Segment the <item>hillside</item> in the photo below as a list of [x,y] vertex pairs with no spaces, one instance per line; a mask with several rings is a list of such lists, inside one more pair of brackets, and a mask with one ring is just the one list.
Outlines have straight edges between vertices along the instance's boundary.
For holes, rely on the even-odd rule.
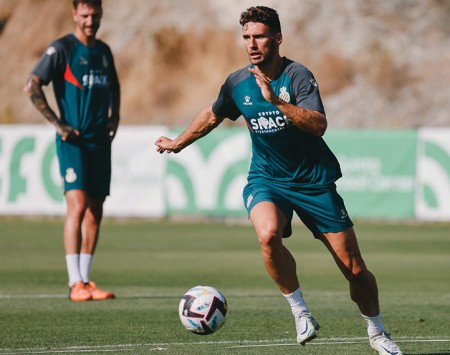
[[[282,54],[301,62],[314,72],[321,88],[330,127],[409,128],[421,126],[450,126],[450,120],[450,1],[442,0],[344,0],[340,1],[316,0],[278,1],[262,0],[258,2],[246,0],[104,0],[104,15],[99,37],[109,43],[115,55],[123,92],[122,115],[124,124],[186,124],[199,109],[213,101],[227,74],[248,63],[241,41],[238,19],[241,11],[252,5],[267,5],[277,9],[281,18],[284,38]],[[70,0],[0,0],[0,77],[0,123],[40,123],[44,121],[22,93],[23,84],[39,57],[51,41],[73,30]]]

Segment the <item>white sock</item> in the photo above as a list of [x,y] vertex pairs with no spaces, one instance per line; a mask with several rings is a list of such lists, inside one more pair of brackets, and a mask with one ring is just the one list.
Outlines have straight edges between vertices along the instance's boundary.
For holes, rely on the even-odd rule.
[[384,327],[383,323],[381,319],[381,311],[377,316],[371,317],[366,316],[362,315],[367,325],[367,330],[369,338],[374,336],[384,331]]
[[283,294],[286,299],[289,303],[291,307],[292,312],[294,316],[301,313],[310,313],[309,309],[306,304],[302,296],[302,294],[300,288],[299,288],[290,294]]
[[68,254],[65,256],[69,280],[69,287],[73,286],[76,283],[83,280],[82,279],[79,267],[79,258],[80,258],[79,254]]
[[84,283],[88,283],[90,280],[90,271],[93,258],[92,254],[81,253],[80,256],[79,263],[79,267],[82,280]]

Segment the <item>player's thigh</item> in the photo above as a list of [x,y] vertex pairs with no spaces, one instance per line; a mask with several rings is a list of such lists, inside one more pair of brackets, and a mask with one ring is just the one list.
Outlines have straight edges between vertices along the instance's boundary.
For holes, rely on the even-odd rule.
[[87,181],[86,183],[88,195],[93,202],[99,202],[110,193],[111,175],[111,149],[110,145],[104,145],[106,144],[94,147],[93,148],[89,147],[88,150],[86,167],[87,167],[86,177]]
[[[258,235],[262,234],[279,233],[281,229],[282,237],[288,237],[292,234],[291,222],[293,214],[293,210],[291,205],[287,199],[285,193],[276,186],[262,183],[248,183],[243,190],[243,196],[245,207]],[[256,213],[253,211],[257,205]]]
[[59,163],[61,176],[64,182],[64,190],[65,192],[78,189],[86,189],[85,170],[85,154],[82,147],[76,144],[69,142],[64,142],[60,140],[57,140],[57,152]]
[[271,239],[276,238],[281,238],[285,225],[286,227],[287,220],[283,213],[273,202],[267,201],[263,201],[258,203],[251,209],[250,214],[250,219],[254,227],[259,239],[263,243],[269,243]]

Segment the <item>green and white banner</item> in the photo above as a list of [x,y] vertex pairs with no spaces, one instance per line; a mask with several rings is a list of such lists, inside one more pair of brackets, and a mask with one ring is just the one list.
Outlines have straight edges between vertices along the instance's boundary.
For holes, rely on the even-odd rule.
[[415,192],[415,216],[422,220],[433,220],[450,221],[450,129],[421,129],[419,132],[418,148],[417,171],[417,182]]
[[[178,154],[167,154],[167,169],[165,175],[165,181],[164,190],[166,206],[168,214],[207,215],[212,216],[235,215],[243,215],[244,211],[242,199],[242,191],[245,184],[250,161],[251,145],[247,131],[241,128],[237,129],[232,128],[224,129],[219,128]],[[174,137],[178,135],[180,131],[172,131],[169,136]]]
[[[186,216],[247,216],[242,201],[242,190],[245,185],[251,154],[251,142],[245,127],[229,128],[220,127],[178,154],[157,154],[153,143],[159,135],[174,137],[181,131],[159,126],[121,126],[113,145],[113,169],[111,193],[105,204],[105,215],[112,216],[158,217],[179,215]],[[450,129],[432,129],[387,131],[379,130],[329,130],[324,138],[340,161],[343,177],[337,182],[338,190],[344,199],[352,218],[403,220],[412,219],[435,221],[450,221]],[[54,142],[55,131],[48,125],[0,125],[0,215],[65,215],[65,206]]]
[[[49,125],[5,125],[0,127],[0,215],[64,215],[66,211],[58,162],[55,147],[55,130]],[[111,195],[105,203],[105,215],[116,216],[128,216],[159,217],[165,215],[165,207],[163,196],[162,181],[165,169],[165,161],[155,151],[153,143],[157,137],[168,132],[164,127],[146,126],[130,126],[120,128],[112,146],[113,156]]]
[[416,166],[416,153],[417,131],[409,131],[338,130],[340,131],[329,131],[324,138],[339,160],[343,176],[337,183],[339,193],[343,197],[350,215],[354,217],[400,219],[414,217],[414,197]]

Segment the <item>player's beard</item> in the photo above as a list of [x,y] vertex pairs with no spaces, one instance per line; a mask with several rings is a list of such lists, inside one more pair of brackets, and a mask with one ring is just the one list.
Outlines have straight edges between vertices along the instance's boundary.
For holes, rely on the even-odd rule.
[[250,63],[259,67],[263,67],[267,64],[271,62],[276,55],[277,54],[276,47],[275,43],[270,43],[267,48],[269,49],[266,52],[261,55],[260,59],[252,59],[250,55],[249,54],[249,59]]
[[84,34],[88,37],[95,37],[97,32],[99,28],[99,26],[92,26],[90,27],[84,27],[83,30]]

